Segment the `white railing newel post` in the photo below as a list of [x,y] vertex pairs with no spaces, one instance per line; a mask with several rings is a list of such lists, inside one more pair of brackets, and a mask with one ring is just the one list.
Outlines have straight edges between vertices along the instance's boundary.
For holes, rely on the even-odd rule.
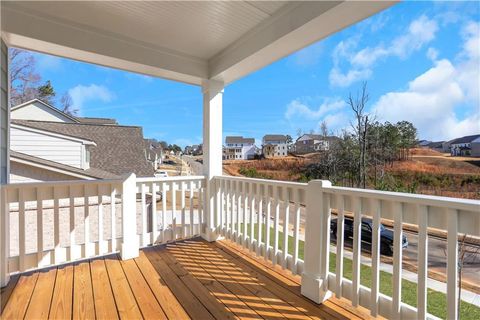
[[324,180],[313,180],[308,183],[306,201],[306,212],[304,258],[304,269],[301,282],[301,294],[317,303],[321,303],[330,298],[333,294],[328,289],[327,280],[328,282],[328,257],[330,244],[328,235],[329,229],[330,206],[324,203],[324,188],[331,188],[331,182]]
[[8,265],[10,244],[9,243],[10,236],[9,231],[10,229],[9,224],[10,226],[9,218],[10,214],[8,209],[7,196],[7,192],[5,188],[1,187],[0,188],[0,239],[0,287],[5,287],[8,283],[10,278]]
[[133,172],[123,181],[122,186],[122,238],[121,253],[120,253],[122,260],[125,260],[138,257],[139,255],[139,239],[137,234],[136,193],[136,176]]

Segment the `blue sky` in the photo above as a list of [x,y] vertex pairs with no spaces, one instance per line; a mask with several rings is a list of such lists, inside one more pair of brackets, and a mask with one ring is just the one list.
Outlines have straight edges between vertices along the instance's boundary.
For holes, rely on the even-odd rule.
[[[242,135],[256,138],[259,142],[263,135],[269,133],[291,134],[295,138],[299,129],[303,132],[318,131],[319,125],[323,120],[333,133],[349,127],[352,114],[345,101],[351,91],[354,95],[366,80],[370,96],[368,111],[380,121],[410,120],[418,128],[419,138],[442,140],[480,132],[480,11],[478,2],[467,2],[403,2],[377,15],[352,26],[233,83],[226,87],[224,95],[224,135]],[[44,80],[50,79],[59,96],[64,92],[69,92],[83,116],[116,118],[120,124],[142,126],[146,137],[154,138],[181,145],[200,143],[202,138],[202,95],[199,87],[169,81],[35,53],[38,70]]]

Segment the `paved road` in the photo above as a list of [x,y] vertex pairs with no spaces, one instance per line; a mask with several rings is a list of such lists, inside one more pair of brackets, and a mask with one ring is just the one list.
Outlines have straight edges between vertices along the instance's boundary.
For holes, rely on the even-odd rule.
[[189,165],[191,173],[191,175],[202,175],[203,171],[203,164],[197,161],[193,157],[185,155],[186,156],[182,156],[182,159]]

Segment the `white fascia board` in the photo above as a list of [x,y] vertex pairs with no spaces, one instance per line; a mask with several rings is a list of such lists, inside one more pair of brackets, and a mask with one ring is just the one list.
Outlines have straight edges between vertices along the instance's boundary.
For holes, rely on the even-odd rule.
[[46,165],[33,162],[17,158],[18,157],[12,156],[11,156],[10,160],[14,162],[15,162],[38,168],[55,172],[63,174],[70,176],[87,180],[96,180],[95,178],[88,176],[75,173]]
[[208,77],[207,61],[181,53],[143,43],[134,39],[124,38],[118,35],[91,29],[87,27],[55,18],[47,17],[19,6],[14,3],[2,1],[2,37],[8,45],[90,63],[182,82],[197,85],[201,85],[203,79]]
[[21,125],[12,123],[10,128],[14,128],[18,129],[37,133],[41,134],[55,137],[63,139],[82,143],[84,145],[91,145],[96,146],[96,145],[95,141],[78,138],[49,131],[44,130]]
[[290,4],[252,30],[218,54],[209,60],[209,77],[213,79],[223,81],[226,85],[267,65],[347,27],[389,7],[399,1],[389,1],[309,1]]

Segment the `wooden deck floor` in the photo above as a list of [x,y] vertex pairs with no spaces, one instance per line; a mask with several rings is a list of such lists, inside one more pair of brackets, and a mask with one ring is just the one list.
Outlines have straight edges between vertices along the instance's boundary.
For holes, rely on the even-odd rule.
[[44,318],[65,319],[69,318],[102,319],[135,319],[139,318],[158,319],[294,319],[365,319],[369,317],[365,310],[351,307],[348,302],[333,298],[321,305],[316,305],[300,295],[299,278],[248,254],[239,247],[229,242],[223,241],[208,243],[201,240],[191,240],[142,250],[139,258],[126,261],[120,261],[116,255],[20,275],[13,278],[7,287],[2,289],[1,319]]

